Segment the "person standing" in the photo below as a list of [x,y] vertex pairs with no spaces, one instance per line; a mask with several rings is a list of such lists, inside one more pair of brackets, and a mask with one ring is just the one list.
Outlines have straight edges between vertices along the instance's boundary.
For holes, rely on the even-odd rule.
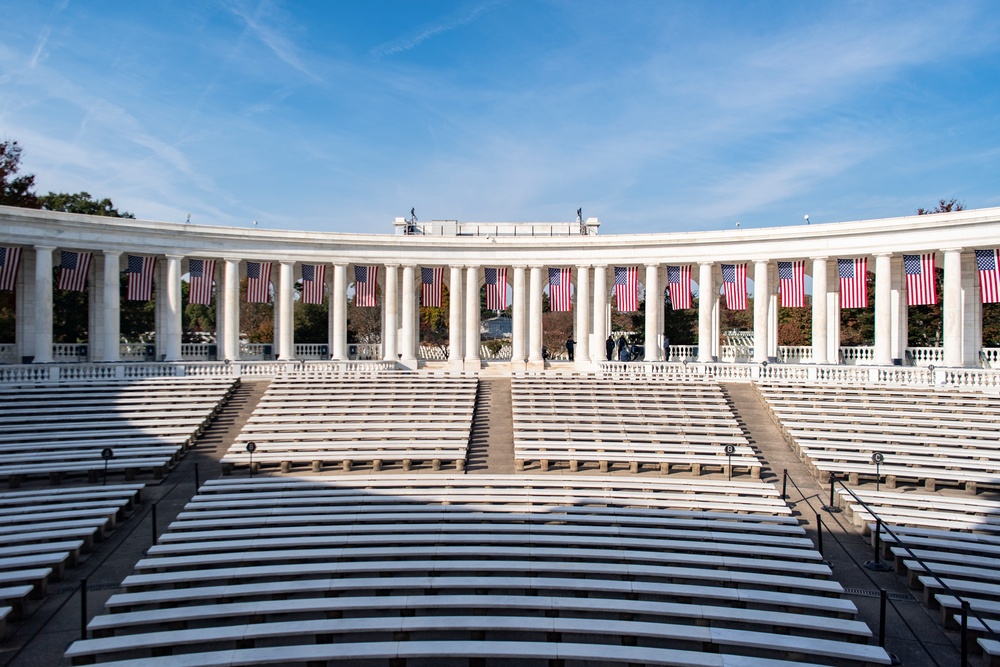
[[615,347],[615,342],[612,336],[609,335],[606,342],[606,355],[607,361],[612,361],[614,357]]
[[565,344],[568,355],[569,361],[574,361],[575,342],[571,335],[567,339]]

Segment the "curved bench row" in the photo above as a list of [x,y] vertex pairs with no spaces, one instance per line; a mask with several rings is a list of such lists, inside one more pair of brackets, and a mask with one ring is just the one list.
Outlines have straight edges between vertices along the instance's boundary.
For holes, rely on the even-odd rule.
[[454,475],[401,475],[224,479],[206,483],[108,603],[108,613],[91,620],[93,638],[73,643],[66,654],[75,664],[134,665],[190,665],[350,663],[362,659],[399,664],[407,658],[566,659],[614,664],[732,665],[889,664],[884,650],[868,644],[871,634],[794,517],[770,484],[700,479],[645,479],[622,477]]

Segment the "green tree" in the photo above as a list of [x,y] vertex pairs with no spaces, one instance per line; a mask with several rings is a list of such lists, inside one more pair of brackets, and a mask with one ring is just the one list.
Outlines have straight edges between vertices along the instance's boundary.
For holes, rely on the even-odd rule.
[[10,206],[17,206],[27,208],[40,208],[38,197],[33,193],[35,175],[31,174],[18,175],[20,164],[22,149],[16,141],[3,140],[0,144],[0,204]]
[[119,212],[109,197],[99,200],[93,199],[89,193],[83,192],[74,194],[64,193],[55,193],[50,191],[47,195],[38,198],[42,209],[47,210],[102,216],[134,219],[134,214],[127,212]]

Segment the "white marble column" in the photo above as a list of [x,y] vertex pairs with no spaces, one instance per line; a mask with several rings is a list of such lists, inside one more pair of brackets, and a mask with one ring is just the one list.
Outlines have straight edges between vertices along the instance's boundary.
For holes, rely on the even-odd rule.
[[279,264],[279,284],[277,292],[277,302],[275,312],[276,320],[280,323],[278,327],[278,339],[276,343],[277,353],[280,359],[286,361],[295,359],[294,336],[294,270],[295,262],[290,260],[281,260]]
[[827,350],[827,296],[828,292],[827,279],[828,271],[826,257],[813,257],[812,262],[812,335],[813,363],[824,364],[828,363]]
[[529,337],[529,363],[539,364],[543,362],[542,353],[542,266],[531,266],[530,270],[528,299],[529,303],[528,323]]
[[348,359],[347,344],[347,300],[346,296],[347,282],[347,266],[343,264],[335,264],[333,268],[333,278],[331,292],[331,323],[332,359],[342,361]]
[[166,258],[166,282],[165,327],[164,346],[158,353],[164,355],[166,361],[181,361],[182,319],[181,271],[182,255],[168,254]]
[[942,303],[943,319],[943,342],[944,366],[957,367],[963,366],[963,330],[961,278],[962,274],[961,249],[957,248],[944,249],[944,267]]
[[699,262],[699,313],[698,362],[705,363],[712,361],[713,345],[711,338],[713,329],[713,312],[716,301],[715,287],[713,277],[713,262]]
[[577,266],[576,301],[576,333],[575,365],[582,369],[590,368],[590,284],[589,265]]
[[594,336],[594,342],[592,346],[592,359],[597,362],[606,360],[606,353],[605,342],[608,335],[608,304],[607,265],[599,265],[594,268],[593,318]]
[[479,266],[468,266],[466,270],[465,299],[465,354],[464,358],[466,370],[477,370],[481,367],[480,354],[480,305]]
[[660,322],[663,306],[663,299],[659,284],[659,264],[647,264],[645,274],[645,338],[644,342],[645,350],[644,361],[653,362],[660,360],[660,336],[662,329]]
[[224,334],[223,345],[226,360],[240,360],[240,312],[239,291],[240,273],[239,269],[240,259],[224,259],[225,264],[223,309],[225,317],[223,330]]
[[400,345],[401,361],[408,368],[417,369],[416,353],[416,343],[418,336],[416,332],[418,311],[416,307],[415,276],[415,265],[404,265],[401,298],[401,308],[402,330]]
[[50,363],[53,359],[53,255],[54,247],[44,246],[35,246],[36,255],[35,272],[35,328],[34,363]]
[[892,365],[891,345],[891,254],[882,253],[875,255],[875,339],[873,363],[877,365]]
[[448,359],[450,368],[458,369],[462,367],[464,358],[463,339],[463,266],[453,265],[450,268],[449,301],[449,350]]
[[522,366],[526,360],[527,307],[525,293],[526,266],[513,266],[513,291],[512,314],[512,363]]
[[770,297],[768,279],[768,260],[756,260],[754,264],[754,311],[753,315],[754,333],[754,347],[753,362],[758,363],[768,360],[768,313],[770,302]]
[[896,359],[902,360],[905,356],[905,352],[908,341],[908,312],[907,297],[905,287],[905,277],[902,254],[891,257],[890,282],[890,358],[894,364]]
[[383,339],[383,359],[387,361],[397,361],[398,308],[397,289],[397,265],[386,265],[385,269]]
[[120,360],[120,267],[121,251],[106,251],[104,253],[103,290],[103,325],[104,341],[103,360],[107,362],[115,362]]
[[36,253],[27,248],[23,248],[21,258],[21,264],[17,280],[15,296],[15,338],[17,345],[15,363],[21,363],[23,357],[35,355],[35,269]]

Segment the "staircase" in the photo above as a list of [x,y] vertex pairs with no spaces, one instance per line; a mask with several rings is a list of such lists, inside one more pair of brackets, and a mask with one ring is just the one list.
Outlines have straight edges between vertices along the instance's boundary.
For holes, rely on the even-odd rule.
[[470,473],[514,474],[514,457],[513,424],[511,401],[511,382],[509,378],[480,378],[478,385],[467,456],[466,470]]
[[209,426],[195,442],[185,459],[205,464],[206,470],[216,471],[218,463],[235,440],[270,384],[270,380],[249,380],[243,379],[239,386]]

